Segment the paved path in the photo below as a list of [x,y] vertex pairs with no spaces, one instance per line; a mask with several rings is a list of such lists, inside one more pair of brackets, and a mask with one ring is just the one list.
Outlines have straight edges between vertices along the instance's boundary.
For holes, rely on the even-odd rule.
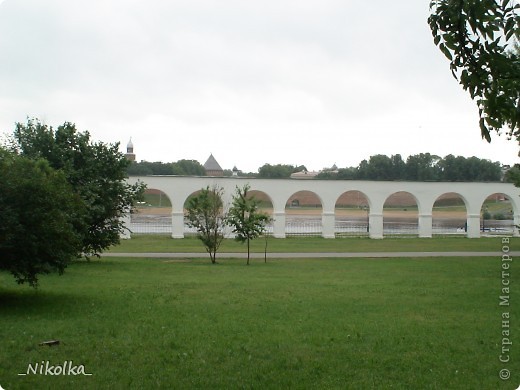
[[[504,254],[500,252],[455,252],[450,252],[344,252],[340,253],[336,252],[332,253],[323,252],[317,253],[267,253],[267,257],[271,259],[304,258],[397,258],[407,257],[412,258],[437,257],[495,257],[499,258]],[[200,253],[104,253],[102,257],[123,257],[146,258],[168,258],[172,259],[203,258],[208,257],[208,253]],[[218,252],[216,257],[223,258],[246,258],[248,253],[224,253]],[[264,253],[251,253],[251,258],[264,258]],[[507,253],[514,258],[520,256],[520,251],[512,251]]]

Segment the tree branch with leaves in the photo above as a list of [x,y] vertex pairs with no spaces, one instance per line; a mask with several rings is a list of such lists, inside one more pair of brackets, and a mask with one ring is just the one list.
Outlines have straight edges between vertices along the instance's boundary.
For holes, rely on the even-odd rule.
[[28,119],[26,123],[17,123],[11,141],[11,150],[21,156],[32,160],[45,159],[50,167],[63,173],[66,180],[70,185],[73,193],[80,198],[86,211],[81,217],[74,220],[74,226],[82,241],[82,252],[86,255],[98,255],[111,246],[119,243],[120,236],[126,228],[122,218],[142,197],[145,187],[144,183],[128,184],[126,170],[130,163],[120,151],[118,143],[110,144],[92,141],[88,131],[79,132],[73,123],[67,122],[55,128],[47,125],[36,119]]
[[509,138],[516,138],[520,143],[520,69],[519,54],[515,47],[520,33],[520,5],[518,0],[434,0],[429,3],[431,12],[428,22],[434,38],[434,42],[450,62],[450,68],[453,75],[476,102],[479,110],[479,125],[482,137],[491,142],[491,132],[505,132]]

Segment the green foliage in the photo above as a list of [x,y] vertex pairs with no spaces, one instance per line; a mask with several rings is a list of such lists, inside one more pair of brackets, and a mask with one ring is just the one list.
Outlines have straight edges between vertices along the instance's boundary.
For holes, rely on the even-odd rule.
[[400,154],[398,154],[390,157],[383,155],[375,155],[370,157],[369,161],[363,160],[360,164],[356,173],[356,178],[364,180],[397,180],[402,179],[405,174],[405,164]]
[[397,180],[420,181],[466,181],[470,182],[485,181],[501,181],[501,168],[500,163],[474,157],[467,158],[460,156],[449,155],[443,158],[427,153],[421,153],[416,155],[411,155],[404,162],[400,154],[389,156],[381,155],[371,156],[369,160],[364,160],[356,167],[339,169],[337,173],[331,172],[320,173],[316,178],[321,179],[364,180]]
[[440,159],[438,156],[431,155],[430,153],[420,153],[419,155],[415,155],[409,156],[406,162],[405,174],[406,180],[413,181],[433,181],[439,179],[437,164]]
[[86,211],[74,226],[82,239],[82,251],[88,255],[96,255],[112,245],[119,243],[120,234],[126,229],[121,219],[123,215],[131,210],[135,202],[141,198],[145,186],[141,183],[130,185],[126,183],[126,169],[129,162],[119,150],[119,144],[92,143],[89,132],[78,132],[74,124],[67,122],[55,129],[30,118],[26,124],[17,123],[13,136],[13,147],[21,156],[33,159],[46,159],[51,167],[62,172],[75,193],[81,198]]
[[226,216],[223,209],[223,200],[222,202],[223,189],[216,187],[211,188],[208,186],[196,195],[189,198],[187,206],[187,214],[188,226],[196,228],[198,232],[198,237],[203,243],[212,263],[216,263],[216,254],[221,243],[224,237],[223,231],[225,226]]
[[204,167],[198,161],[183,159],[173,163],[151,162],[144,161],[131,163],[127,169],[128,175],[133,176],[160,175],[198,176],[205,176],[206,174]]
[[515,186],[520,187],[520,164],[516,164],[516,165],[507,171],[505,175],[505,180],[508,182],[514,183]]
[[296,172],[303,171],[307,170],[305,166],[301,165],[300,166],[296,166],[284,164],[270,165],[272,164],[265,164],[259,168],[258,173],[258,178],[289,178],[291,174]]
[[56,271],[61,274],[72,259],[80,255],[82,247],[78,230],[84,227],[82,223],[86,211],[84,205],[67,182],[64,172],[52,169],[44,159],[32,160],[6,151],[0,148],[0,268],[12,273],[18,283],[28,283],[34,287],[38,284],[38,275]]
[[265,228],[270,219],[269,215],[259,212],[259,202],[248,194],[250,186],[246,184],[243,188],[237,187],[235,195],[233,196],[232,205],[228,214],[227,223],[233,228],[232,232],[236,234],[235,239],[240,242],[246,242],[248,252],[247,263],[249,266],[250,256],[250,241],[257,238],[265,232]]
[[203,166],[198,161],[194,160],[190,160],[182,159],[172,164],[174,175],[183,175],[202,176],[206,176],[206,172]]
[[520,4],[515,0],[432,0],[430,4],[431,14],[428,20],[435,43],[450,62],[450,67],[453,75],[476,102],[479,110],[481,135],[489,142],[493,131],[499,132],[506,127],[508,136],[515,137],[520,143],[520,60],[518,51],[514,50],[515,38],[518,39],[520,28]]

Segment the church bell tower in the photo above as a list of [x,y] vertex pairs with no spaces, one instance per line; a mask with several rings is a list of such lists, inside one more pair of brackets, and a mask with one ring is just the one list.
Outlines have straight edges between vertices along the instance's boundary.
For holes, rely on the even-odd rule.
[[131,137],[127,145],[127,152],[125,155],[126,158],[130,161],[135,161],[136,157],[136,156],[134,153],[134,148]]

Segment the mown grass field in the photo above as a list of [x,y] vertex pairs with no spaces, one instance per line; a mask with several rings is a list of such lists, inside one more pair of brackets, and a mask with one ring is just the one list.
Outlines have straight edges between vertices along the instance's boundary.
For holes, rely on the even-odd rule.
[[[382,240],[377,240],[366,238],[348,238],[326,239],[319,237],[305,237],[299,238],[292,237],[283,239],[268,238],[267,251],[273,253],[282,252],[286,253],[299,252],[313,253],[320,252],[403,252],[466,251],[495,252],[501,250],[500,238],[496,237],[492,238],[470,239],[462,237],[414,238],[386,238]],[[167,235],[135,235],[129,240],[123,240],[120,245],[112,248],[110,252],[123,253],[144,253],[149,252],[170,253],[174,252],[181,253],[205,252],[204,246],[195,236],[182,239],[172,239]],[[219,252],[246,252],[246,246],[231,239],[224,239]],[[265,246],[265,238],[259,238],[251,242],[251,251],[263,253]]]
[[[254,261],[248,268],[242,260],[221,259],[219,264],[212,266],[207,258],[183,262],[163,260],[113,258],[73,263],[63,276],[52,275],[41,277],[39,290],[16,285],[10,274],[0,273],[0,338],[0,385],[6,389],[253,389],[515,389],[520,382],[520,318],[517,313],[520,288],[511,288],[511,336],[514,341],[509,364],[499,362],[503,306],[499,307],[501,258],[400,259],[309,259]],[[74,376],[16,375],[27,371],[28,364],[44,361],[56,364],[71,360],[93,376]],[[510,368],[513,376],[507,381],[500,380],[498,374],[502,368]],[[59,339],[62,344],[53,347],[39,346],[40,341]]]

